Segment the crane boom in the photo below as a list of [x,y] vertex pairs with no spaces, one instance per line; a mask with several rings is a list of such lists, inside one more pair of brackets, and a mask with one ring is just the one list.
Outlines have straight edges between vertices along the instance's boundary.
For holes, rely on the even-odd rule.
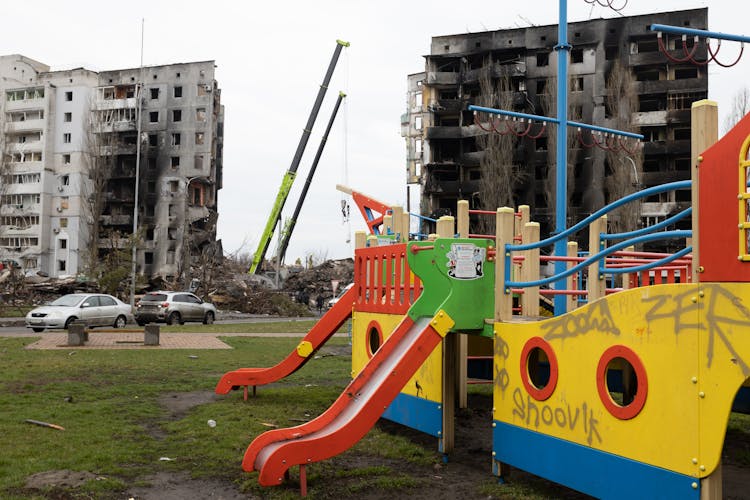
[[324,149],[331,129],[342,101],[347,95],[339,91],[339,95],[324,133],[304,185],[293,214],[291,218],[285,226],[277,254],[279,263],[283,262],[290,239],[310,186],[311,182]]
[[260,240],[248,273],[256,275],[260,268],[273,235],[274,230],[280,218],[281,213],[292,186],[303,154],[329,84],[343,46],[347,48],[350,44],[341,40],[337,40],[335,50],[315,101],[306,125],[303,131],[290,167],[284,175],[281,186],[278,193]]

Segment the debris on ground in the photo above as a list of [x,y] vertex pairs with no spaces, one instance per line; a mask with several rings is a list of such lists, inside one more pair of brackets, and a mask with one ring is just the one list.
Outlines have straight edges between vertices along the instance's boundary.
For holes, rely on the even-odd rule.
[[35,425],[64,431],[66,429],[65,428],[59,425],[45,422],[31,419],[26,419],[25,422],[31,424]]
[[[191,266],[191,279],[172,281],[156,279],[148,283],[139,281],[135,298],[148,291],[155,290],[190,290],[205,300],[212,302],[221,310],[273,316],[292,317],[314,316],[323,312],[328,301],[353,280],[353,259],[327,260],[318,265],[305,268],[300,265],[282,266],[277,280],[274,271],[268,275],[248,275],[246,263],[225,256],[220,262],[213,262],[205,266]],[[111,293],[127,303],[130,291],[126,280],[119,283],[117,290],[105,290],[106,286],[85,275],[57,277],[50,277],[43,273],[27,274],[8,268],[4,270],[0,286],[0,316],[22,316],[29,306],[41,305],[68,293],[83,292]],[[337,284],[335,293],[333,283]]]

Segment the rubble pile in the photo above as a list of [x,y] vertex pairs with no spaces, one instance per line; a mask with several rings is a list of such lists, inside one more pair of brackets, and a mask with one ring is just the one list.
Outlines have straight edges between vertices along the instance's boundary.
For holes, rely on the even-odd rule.
[[[189,288],[205,300],[213,302],[220,310],[288,317],[310,316],[317,312],[319,302],[324,308],[327,301],[334,296],[332,281],[338,281],[337,293],[353,280],[353,258],[337,260],[330,260],[310,269],[294,266],[282,269],[281,289],[274,289],[272,279],[249,275],[245,267],[226,258],[221,265],[211,266],[210,273],[196,267],[191,268],[191,276],[204,279],[194,279]],[[42,304],[67,293],[82,292],[101,292],[99,283],[81,276],[58,278],[36,275],[23,276],[20,272],[11,273],[7,268],[0,273],[0,306],[5,307]],[[148,290],[167,289],[182,289],[183,287],[161,281],[138,287],[136,297]],[[114,294],[125,302],[129,301],[129,291],[124,286]]]
[[332,281],[338,281],[337,293],[353,280],[354,272],[354,261],[350,258],[337,260],[329,260],[316,267],[302,270],[288,277],[284,284],[284,290],[293,295],[298,301],[303,302],[306,296],[311,306],[315,307],[318,296],[322,297],[323,303],[334,297]]

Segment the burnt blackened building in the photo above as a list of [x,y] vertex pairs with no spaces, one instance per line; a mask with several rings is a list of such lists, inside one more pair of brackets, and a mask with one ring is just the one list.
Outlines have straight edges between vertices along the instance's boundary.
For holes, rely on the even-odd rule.
[[[185,277],[191,262],[207,253],[221,255],[216,239],[218,191],[222,186],[223,109],[220,99],[221,93],[214,75],[214,60],[180,64],[112,71],[101,73],[94,103],[95,121],[98,125],[98,142],[111,157],[110,170],[104,185],[105,198],[100,219],[100,251],[107,252],[114,242],[107,235],[127,234],[132,232],[136,188],[138,192],[138,228],[141,236],[137,254],[137,270],[148,278],[170,281]],[[138,146],[137,114],[141,121],[140,161],[138,183],[135,175]],[[139,104],[135,94],[140,93],[140,110],[136,109]],[[138,92],[138,84],[141,80],[143,89]]]
[[[189,278],[189,264],[222,254],[216,235],[218,192],[222,185],[223,109],[213,61],[198,62],[100,72],[80,68],[51,72],[49,66],[19,54],[0,56],[0,122],[3,126],[0,137],[0,261],[12,261],[26,272],[62,276],[94,271],[97,263],[117,253],[129,262],[129,237],[137,224],[137,272],[148,279],[170,281]],[[137,202],[138,221],[133,221]]]
[[[568,134],[568,208],[570,225],[627,192],[690,177],[690,109],[692,102],[707,98],[708,78],[706,67],[686,62],[673,62],[660,52],[657,35],[648,28],[655,23],[707,29],[707,8],[570,23],[569,120],[642,133],[645,137],[641,147],[629,141],[621,142],[570,128]],[[486,201],[493,170],[487,168],[490,116],[480,116],[478,125],[468,106],[474,104],[539,115],[556,116],[556,60],[557,26],[552,25],[486,32],[432,37],[431,53],[425,57],[425,71],[408,76],[407,111],[400,120],[407,147],[407,183],[421,187],[421,213],[434,217],[455,213],[457,200],[468,199],[472,208],[497,208]],[[543,235],[554,226],[555,127],[535,123],[526,137],[514,137],[499,162],[513,164],[513,174],[502,180],[510,185],[513,205],[530,204],[533,219],[541,223]],[[630,226],[655,223],[690,205],[690,191],[656,195],[640,205],[640,212],[631,216]],[[501,132],[524,132],[529,125],[502,121],[493,124]],[[665,41],[675,60],[684,57],[680,38]],[[695,60],[705,59],[705,45],[695,52]]]

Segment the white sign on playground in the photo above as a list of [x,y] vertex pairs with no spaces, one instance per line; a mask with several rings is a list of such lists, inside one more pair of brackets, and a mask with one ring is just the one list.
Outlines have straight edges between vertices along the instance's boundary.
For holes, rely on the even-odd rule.
[[451,245],[451,250],[446,255],[448,260],[447,264],[449,276],[456,279],[476,279],[483,276],[483,264],[486,252],[484,248],[475,245],[470,243],[465,243],[461,244],[457,243]]

